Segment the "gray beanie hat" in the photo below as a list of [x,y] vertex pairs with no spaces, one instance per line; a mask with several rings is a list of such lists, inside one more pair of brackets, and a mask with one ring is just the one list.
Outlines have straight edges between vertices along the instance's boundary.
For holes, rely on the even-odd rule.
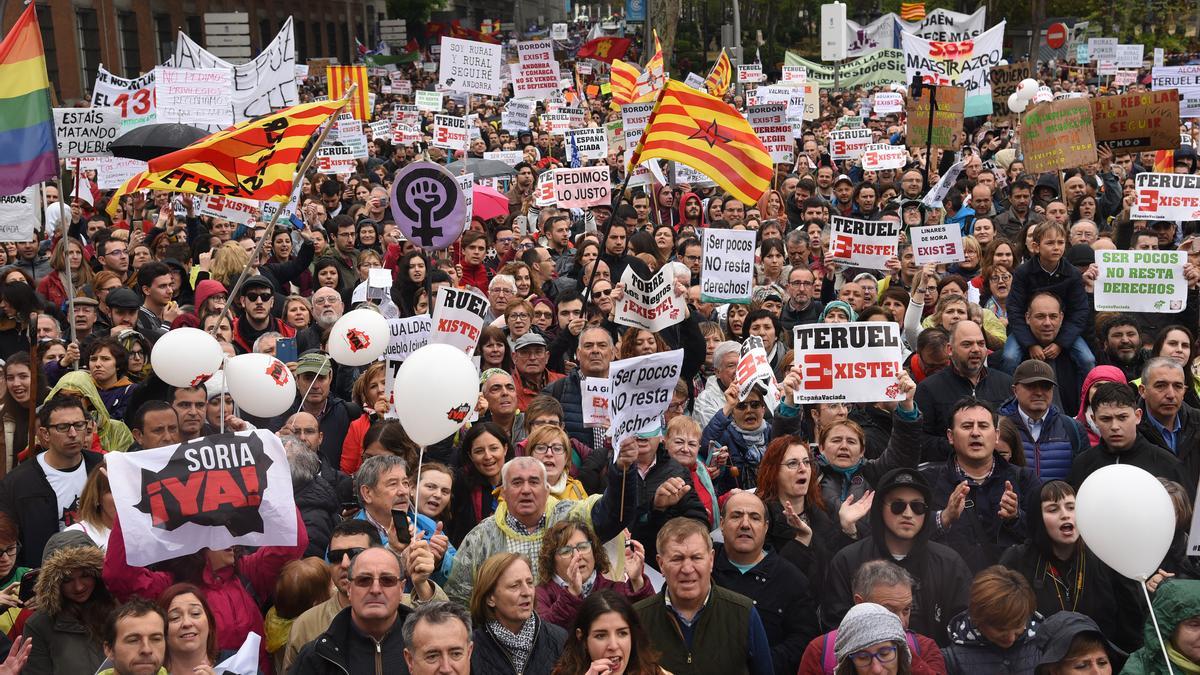
[[891,641],[896,643],[903,663],[908,664],[911,659],[904,629],[899,617],[884,607],[874,603],[861,603],[851,607],[839,626],[835,643],[835,652],[837,663],[841,665],[851,654],[878,643]]

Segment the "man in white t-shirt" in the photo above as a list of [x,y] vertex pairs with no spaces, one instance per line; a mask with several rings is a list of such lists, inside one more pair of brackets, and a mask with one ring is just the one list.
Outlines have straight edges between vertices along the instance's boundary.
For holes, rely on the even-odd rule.
[[32,460],[21,463],[0,482],[0,509],[11,515],[19,525],[21,547],[18,564],[32,567],[40,566],[43,549],[52,535],[75,522],[78,509],[78,501],[90,471],[102,462],[102,456],[85,448],[91,447],[94,425],[81,399],[60,394],[44,404],[38,415],[37,443],[46,450]]

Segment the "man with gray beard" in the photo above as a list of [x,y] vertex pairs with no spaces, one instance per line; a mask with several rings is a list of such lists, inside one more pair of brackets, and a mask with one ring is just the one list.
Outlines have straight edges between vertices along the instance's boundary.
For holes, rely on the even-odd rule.
[[297,353],[303,353],[309,350],[322,348],[325,342],[325,336],[328,330],[343,315],[345,307],[340,294],[336,289],[323,287],[316,290],[311,297],[313,321],[309,326],[297,333]]

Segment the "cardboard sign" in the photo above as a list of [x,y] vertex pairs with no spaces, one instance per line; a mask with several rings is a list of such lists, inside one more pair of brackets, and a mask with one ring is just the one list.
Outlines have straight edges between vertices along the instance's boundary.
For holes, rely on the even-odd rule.
[[608,428],[611,423],[610,405],[611,391],[611,380],[607,378],[589,377],[580,377],[581,389],[581,400],[583,411],[583,423],[585,427],[593,427]]
[[502,88],[501,81],[502,45],[492,44],[443,36],[441,40],[441,50],[439,71],[439,85],[449,91],[494,96],[499,96]]
[[962,242],[962,235],[959,226],[953,223],[942,223],[909,228],[909,233],[914,254],[914,260],[919,266],[929,263],[944,264],[955,263],[965,261],[965,254]]
[[763,73],[761,64],[755,63],[753,64],[745,64],[737,66],[738,82],[745,84],[754,83],[760,83],[765,81],[765,76]]
[[128,564],[143,566],[208,548],[218,550],[236,546],[294,546],[297,541],[297,518],[288,461],[278,436],[264,429],[244,432],[206,436],[185,443],[131,453],[117,453],[107,460],[108,476],[122,528]]
[[124,120],[118,107],[92,107],[90,108],[54,108],[53,113],[58,152],[59,158],[72,158],[112,156],[108,146],[122,134]]
[[1025,79],[1030,78],[1030,66],[1026,60],[1020,63],[1003,66],[993,65],[990,70],[989,76],[991,84],[992,104],[992,118],[1002,118],[1014,115],[1008,106],[1008,99],[1010,95],[1016,92],[1018,84]]
[[872,131],[866,128],[858,129],[840,129],[831,131],[829,135],[829,147],[831,159],[835,161],[850,159],[857,159],[862,156],[868,146],[873,142]]
[[1091,105],[1087,99],[1065,99],[1039,104],[1026,112],[1020,132],[1021,147],[1024,153],[1026,171],[1035,174],[1080,166],[1097,161],[1096,141],[1093,126]]
[[[925,90],[920,98],[910,97],[906,106],[907,124],[906,142],[911,147],[929,147],[956,150],[960,148],[964,139],[963,125],[966,90],[960,87],[941,86],[936,89],[936,111],[931,113],[931,95]],[[932,141],[928,138],[931,114],[933,115],[932,128]]]
[[437,344],[447,344],[463,351],[469,356],[473,353],[485,324],[485,318],[491,308],[488,299],[471,287],[461,289],[444,286],[439,288],[432,316],[432,330],[429,342]]
[[1114,59],[1119,68],[1128,68],[1137,69],[1142,67],[1144,56],[1144,45],[1139,43],[1137,44],[1118,44],[1115,51]]
[[445,115],[435,115],[434,119],[432,144],[436,147],[452,150],[465,150],[467,145],[467,123],[465,117]]
[[610,170],[607,166],[567,169],[558,169],[554,171],[554,187],[555,199],[559,208],[582,208],[611,203],[610,188]]
[[904,99],[903,95],[897,92],[877,92],[874,94],[873,107],[874,112],[881,115],[899,113],[904,112]]
[[418,110],[436,112],[443,110],[444,106],[442,92],[420,90],[415,92],[415,104]]
[[827,324],[799,324],[794,327],[793,344],[802,381],[795,391],[794,404],[810,403],[900,401],[905,397],[897,382],[902,371],[900,328],[895,322],[855,322]]
[[831,222],[830,255],[837,262],[870,269],[884,269],[888,259],[898,256],[898,240],[901,224],[895,221],[869,221],[837,216],[833,216]]
[[907,164],[909,157],[907,149],[903,146],[895,146],[887,144],[868,144],[860,158],[860,163],[863,171],[879,171],[901,169]]
[[636,274],[631,266],[627,266],[620,280],[625,286],[624,296],[617,306],[614,320],[617,324],[640,328],[656,332],[682,321],[686,318],[686,306],[684,298],[674,293],[674,275],[668,273],[671,268],[665,265],[648,279],[643,279]]
[[1097,250],[1097,265],[1099,272],[1094,286],[1096,311],[1179,313],[1184,309],[1187,299],[1187,283],[1183,270],[1188,254],[1183,251],[1141,251]]
[[39,202],[39,190],[38,185],[33,185],[14,195],[6,196],[0,196],[0,242],[28,242],[36,240],[35,232],[39,222],[39,214],[43,211]]
[[794,160],[795,141],[792,136],[791,124],[787,121],[787,105],[779,102],[747,106],[746,111],[746,118],[769,153],[773,162],[791,164]]
[[580,129],[568,130],[566,134],[566,146],[569,158],[573,152],[578,152],[580,158],[584,160],[602,160],[606,158],[609,150],[607,136],[604,128],[598,127],[589,127]]
[[1142,172],[1135,176],[1135,201],[1130,214],[1131,219],[1178,221],[1183,221],[1200,219],[1200,176]]
[[1108,143],[1116,154],[1139,151],[1174,149],[1179,147],[1178,130],[1180,126],[1179,107],[1179,92],[1173,89],[1159,91],[1143,92],[1095,98],[1091,99],[1091,108],[1096,142]]
[[[678,349],[668,352],[658,353],[611,362],[609,370],[611,384],[610,413],[612,423],[608,430],[614,448],[619,448],[625,438],[641,433],[650,433],[663,427],[662,418],[670,402],[682,369],[683,349]],[[618,453],[613,452],[614,462]]]

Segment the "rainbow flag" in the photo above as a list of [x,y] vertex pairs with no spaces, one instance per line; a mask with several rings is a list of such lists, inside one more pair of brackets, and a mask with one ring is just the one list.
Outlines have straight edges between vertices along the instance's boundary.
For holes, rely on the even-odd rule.
[[34,6],[30,4],[0,44],[0,196],[16,195],[29,186],[58,176],[59,163],[52,110],[50,88],[42,41]]

